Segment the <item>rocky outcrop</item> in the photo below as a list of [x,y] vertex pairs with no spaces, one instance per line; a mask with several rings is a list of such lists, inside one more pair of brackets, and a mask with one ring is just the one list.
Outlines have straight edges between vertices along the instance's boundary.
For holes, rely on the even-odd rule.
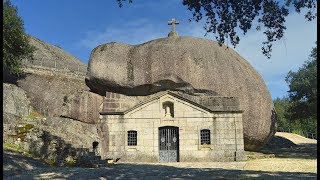
[[63,102],[64,100],[61,110],[61,114],[62,116],[78,120],[82,122],[93,124],[97,124],[99,121],[99,112],[101,112],[103,105],[104,98],[101,96],[97,94],[88,91],[84,91],[82,92],[78,92],[74,94],[67,96],[64,97]]
[[273,103],[269,92],[262,78],[258,73],[249,63],[233,50],[224,46],[220,47],[216,42],[204,39],[189,37],[170,37],[158,39],[134,46],[116,42],[101,45],[95,48],[92,52],[90,57],[86,79],[86,83],[92,91],[103,95],[106,91],[119,93],[132,96],[153,94],[153,93],[165,90],[174,90],[192,94],[209,94],[223,96],[234,97],[238,97],[243,112],[245,150],[255,150],[261,148],[275,132],[275,113],[273,109]]
[[63,105],[65,97],[76,93],[82,90],[88,90],[88,88],[85,84],[84,79],[72,77],[61,73],[50,71],[43,71],[34,69],[32,72],[26,74],[25,78],[17,80],[17,85],[24,89],[30,99],[32,105],[36,111],[46,116],[51,116],[49,117],[57,116],[61,116],[61,108]]
[[4,113],[8,113],[13,115],[21,117],[30,115],[30,114],[32,110],[31,103],[27,96],[26,92],[21,88],[20,88],[15,85],[11,84],[3,83],[3,111]]
[[[61,67],[78,67],[76,66],[86,67],[87,66],[78,59],[60,48],[42,41],[36,38],[30,36],[30,43],[37,48],[36,49],[33,55],[34,56],[33,63],[36,63],[42,61],[42,66],[28,66],[22,70],[25,73],[17,77],[4,72],[4,81],[15,84],[26,92],[27,95],[31,102],[31,104],[37,112],[43,115],[52,117],[61,115],[61,108],[64,102],[64,97],[74,94],[78,91],[89,90],[85,83],[85,77],[80,74],[73,73],[69,71],[59,71],[53,68],[54,66],[54,62],[57,62]],[[31,62],[31,58],[27,61]]]
[[74,56],[64,50],[60,47],[55,45],[52,45],[37,38],[28,35],[30,44],[34,46],[36,49],[34,53],[33,54],[33,60],[29,59],[28,58],[28,63],[31,63],[36,65],[40,65],[44,67],[56,68],[58,69],[67,68],[72,70],[76,70],[83,71],[85,72],[87,67],[86,66],[83,62]]
[[[99,144],[101,142],[98,133],[99,126],[72,120],[68,118],[52,117],[53,118],[33,119],[25,119],[21,121],[13,123],[11,122],[7,122],[3,124],[4,128],[4,142],[17,145],[22,149],[37,157],[42,159],[53,165],[64,166],[75,166],[94,167],[101,162],[101,156],[96,156],[101,148]],[[94,150],[93,144],[97,145]]]
[[[50,161],[63,165],[67,159],[77,158],[77,166],[88,166],[94,162],[93,142],[100,143],[101,125],[95,124],[99,118],[98,107],[96,109],[95,105],[101,103],[103,98],[99,95],[93,93],[87,92],[88,88],[85,83],[85,77],[79,73],[73,73],[71,67],[86,69],[86,65],[70,54],[58,47],[51,45],[31,36],[30,43],[36,47],[33,62],[29,59],[25,62],[32,63],[23,68],[23,74],[19,76],[14,76],[8,73],[4,73],[4,81],[12,84],[4,84],[4,100],[3,129],[4,141],[13,144],[17,144],[25,150],[32,154]],[[34,111],[41,114],[47,118],[23,117],[30,114],[31,110],[27,113],[28,106],[32,106]],[[68,71],[59,70],[62,67],[67,67]],[[69,118],[60,117],[62,115]],[[71,108],[65,109],[66,106]],[[65,110],[65,114],[61,113]],[[72,104],[69,104],[69,99]]]

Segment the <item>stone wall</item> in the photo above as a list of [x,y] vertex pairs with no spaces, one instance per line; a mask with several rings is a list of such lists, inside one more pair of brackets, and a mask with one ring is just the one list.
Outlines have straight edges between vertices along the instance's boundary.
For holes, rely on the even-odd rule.
[[[180,156],[179,158],[181,162],[203,161],[240,161],[245,159],[244,152],[243,129],[241,113],[232,113],[228,112],[218,113],[211,113],[184,101],[168,96],[164,96],[157,100],[152,101],[146,104],[142,105],[123,115],[109,115],[103,116],[101,123],[107,126],[109,135],[108,140],[108,152],[101,153],[103,158],[121,158],[121,161],[144,161],[159,162],[159,127],[168,126],[174,126],[179,128],[179,152]],[[161,104],[168,101],[174,102],[174,118],[164,118],[165,112]],[[200,140],[200,129],[209,129],[210,133],[211,145],[201,145]],[[132,130],[137,131],[137,146],[127,146],[127,131]]]
[[106,92],[106,96],[104,100],[104,103],[102,112],[122,112],[132,107],[140,102],[146,98],[145,96],[127,96],[122,94],[111,92]]

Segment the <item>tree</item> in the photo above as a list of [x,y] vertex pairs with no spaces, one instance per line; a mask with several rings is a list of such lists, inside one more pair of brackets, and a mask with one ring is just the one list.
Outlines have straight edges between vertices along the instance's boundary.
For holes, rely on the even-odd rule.
[[17,75],[21,74],[21,66],[23,58],[32,57],[32,53],[34,52],[34,47],[29,44],[29,40],[27,35],[25,34],[22,19],[18,16],[17,12],[17,8],[11,4],[10,0],[4,0],[3,3],[3,55],[4,53],[3,60],[3,71],[7,71],[11,74],[15,74]]
[[285,80],[289,85],[289,95],[290,101],[294,104],[290,107],[293,114],[292,117],[293,119],[310,118],[317,118],[317,46],[312,51],[308,61],[305,62],[302,66],[297,72],[290,71],[287,75]]
[[289,92],[288,90],[289,95],[290,105],[288,110],[290,113],[290,119],[293,121],[300,121],[301,127],[310,132],[316,131],[317,117],[317,47],[314,47],[311,52],[309,59],[303,64],[301,68],[299,68],[297,72],[290,71],[287,75],[285,80],[289,85]]
[[290,102],[288,97],[285,97],[281,98],[277,98],[274,100],[273,101],[274,105],[277,115],[277,131],[282,131],[289,132],[293,129],[290,126],[290,120],[288,119],[289,115],[289,111],[288,110]]
[[[300,13],[302,9],[308,9],[304,17],[309,21],[313,20],[317,16],[316,11],[316,0],[288,0],[284,1],[270,0],[195,0],[182,0],[182,4],[188,8],[188,10],[192,12],[192,17],[188,20],[199,22],[204,17],[206,17],[206,21],[204,27],[208,34],[209,33],[217,34],[216,39],[221,46],[226,40],[230,40],[231,44],[235,47],[240,41],[238,33],[242,31],[244,35],[251,29],[254,24],[257,30],[264,29],[263,33],[265,34],[266,38],[262,45],[262,52],[267,58],[271,58],[272,46],[273,42],[281,39],[284,35],[286,29],[285,24],[285,20],[289,13],[289,9],[293,7],[296,12]],[[121,8],[124,2],[128,1],[130,3],[134,0],[116,0]]]

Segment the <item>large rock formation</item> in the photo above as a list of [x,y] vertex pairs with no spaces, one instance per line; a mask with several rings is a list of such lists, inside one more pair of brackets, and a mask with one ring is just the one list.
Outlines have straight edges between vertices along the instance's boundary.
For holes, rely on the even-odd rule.
[[[95,124],[99,119],[99,107],[102,103],[103,97],[94,93],[88,92],[89,88],[85,85],[85,77],[83,72],[86,72],[86,65],[78,59],[67,52],[56,46],[51,45],[36,38],[29,36],[31,44],[36,47],[33,60],[29,59],[24,59],[23,64],[27,66],[23,68],[23,74],[19,76],[14,76],[7,72],[3,72],[4,78],[3,89],[4,89],[3,114],[3,141],[9,143],[14,143],[30,153],[50,161],[61,161],[76,153],[78,157],[77,163],[88,163],[94,161],[96,157],[92,155],[93,145],[97,146],[101,146],[101,141],[105,141],[104,128],[99,124]],[[86,157],[85,162],[81,158]],[[41,114],[46,118],[41,118]]]
[[64,50],[58,46],[52,45],[37,38],[31,36],[27,36],[29,37],[30,44],[34,46],[36,50],[33,54],[33,60],[29,59],[28,62],[37,65],[45,67],[55,68],[62,69],[67,69],[71,70],[76,71],[86,72],[87,67],[84,63],[74,56]]
[[62,116],[78,120],[82,122],[88,123],[91,124],[98,124],[100,119],[99,118],[100,114],[98,113],[102,111],[104,97],[97,94],[91,92],[85,91],[82,92],[78,92],[68,96],[65,96],[63,101],[64,101],[60,112]]
[[114,92],[133,96],[142,95],[146,95],[165,90],[176,90],[198,95],[207,94],[225,96],[238,97],[243,111],[245,147],[246,150],[255,150],[261,148],[275,132],[275,119],[272,100],[267,88],[262,78],[245,59],[231,49],[209,40],[190,37],[170,37],[168,38],[162,38],[147,42],[137,46],[114,42],[98,46],[92,51],[87,71],[86,83],[92,91],[104,95],[106,91]]
[[32,105],[37,112],[43,115],[52,117],[61,115],[61,107],[63,106],[64,100],[67,96],[77,93],[78,91],[89,90],[85,83],[84,79],[77,78],[63,74],[64,73],[46,71],[38,70],[32,70],[33,72],[27,69],[28,73],[24,78],[17,81],[17,85],[21,87],[21,88],[25,90],[30,100]]
[[[4,82],[8,82],[16,85],[24,90],[29,99],[34,110],[46,116],[61,116],[61,108],[64,102],[65,97],[73,94],[78,91],[89,90],[85,83],[85,76],[80,74],[72,73],[78,69],[81,70],[86,69],[86,65],[81,61],[67,52],[58,47],[49,44],[29,35],[30,43],[37,48],[36,49],[33,55],[34,56],[33,60],[27,58],[27,67],[22,70],[24,70],[24,74],[18,77],[9,74],[4,72]],[[22,60],[25,64],[26,60]],[[70,69],[72,66],[74,69]]]

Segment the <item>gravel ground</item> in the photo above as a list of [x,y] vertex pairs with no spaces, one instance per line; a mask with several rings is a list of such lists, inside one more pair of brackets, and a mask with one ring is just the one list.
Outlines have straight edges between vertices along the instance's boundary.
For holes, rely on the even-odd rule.
[[[299,178],[316,179],[317,175],[317,165],[316,148],[316,141],[305,138],[307,140],[291,134],[275,134],[284,138],[293,138],[292,142],[298,143],[296,147],[282,148],[272,151],[276,156],[275,158],[259,159],[251,160],[244,162],[214,162],[192,163],[125,163],[111,164],[105,167],[95,168],[77,168],[55,167],[51,167],[43,163],[9,150],[4,150],[3,158],[4,172],[3,179],[102,179],[100,180],[109,179],[233,179],[237,178],[244,179],[251,178],[266,179],[294,179]],[[265,153],[272,153],[270,151]]]

